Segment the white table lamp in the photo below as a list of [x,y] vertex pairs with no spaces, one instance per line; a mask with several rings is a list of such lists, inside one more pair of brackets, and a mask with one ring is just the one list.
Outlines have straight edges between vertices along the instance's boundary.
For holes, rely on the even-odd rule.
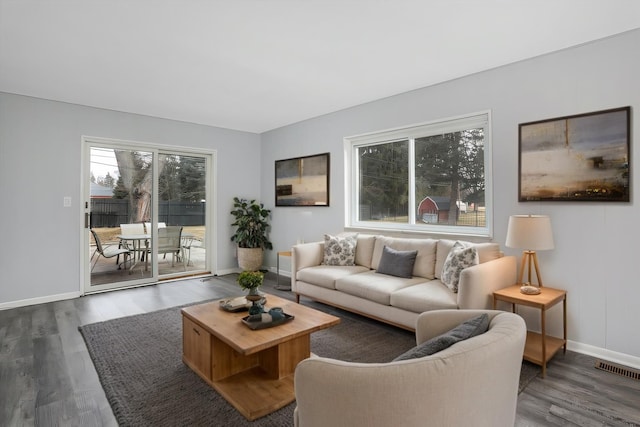
[[536,251],[541,250],[549,250],[554,248],[554,244],[550,219],[548,215],[512,215],[509,219],[506,241],[506,247],[524,249],[521,264],[518,283],[523,285],[523,278],[526,265],[528,269],[528,285],[533,285],[532,280],[532,264],[534,266],[539,288],[543,287],[542,279],[540,273],[537,258]]

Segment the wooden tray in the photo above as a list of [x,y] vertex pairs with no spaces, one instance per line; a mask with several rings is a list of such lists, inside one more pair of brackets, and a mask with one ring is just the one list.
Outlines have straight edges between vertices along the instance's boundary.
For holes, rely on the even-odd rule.
[[280,319],[270,322],[263,322],[259,319],[261,319],[261,315],[254,315],[259,320],[250,320],[253,316],[247,316],[241,319],[244,324],[253,330],[263,329],[277,326],[288,322],[294,319],[295,316],[284,313],[284,318]]

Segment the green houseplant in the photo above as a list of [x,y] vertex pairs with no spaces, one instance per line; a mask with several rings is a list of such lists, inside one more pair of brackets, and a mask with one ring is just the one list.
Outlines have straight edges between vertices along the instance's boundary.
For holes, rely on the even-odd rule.
[[263,307],[261,303],[262,297],[258,291],[258,288],[262,285],[264,278],[264,273],[257,271],[243,271],[238,275],[237,281],[240,287],[245,290],[249,290],[249,294],[245,298],[253,303],[249,310],[249,315],[259,314],[263,312]]
[[240,287],[244,290],[249,290],[249,294],[253,294],[257,293],[257,289],[262,285],[264,277],[263,273],[258,271],[243,271],[238,275],[237,281]]
[[231,225],[236,228],[234,233],[231,237],[231,241],[236,242],[238,246],[238,264],[244,270],[253,271],[257,270],[262,266],[263,252],[265,249],[272,250],[272,244],[268,237],[268,233],[270,226],[268,221],[271,211],[264,208],[263,204],[259,203],[254,200],[248,200],[234,197],[233,209],[230,213],[234,217],[234,221]]

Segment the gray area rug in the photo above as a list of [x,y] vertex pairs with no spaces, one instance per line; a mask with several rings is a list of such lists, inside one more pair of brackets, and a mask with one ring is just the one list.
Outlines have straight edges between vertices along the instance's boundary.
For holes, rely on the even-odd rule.
[[[182,335],[180,307],[86,325],[79,328],[83,336],[108,400],[120,426],[213,426],[292,426],[295,402],[273,413],[252,422],[247,421],[240,413],[187,367],[182,362]],[[388,362],[414,345],[414,334],[345,312],[336,313],[331,308],[311,303],[314,308],[324,308],[341,318],[341,323],[334,327],[311,334],[311,350],[318,355],[349,361],[366,362]],[[538,374],[539,368],[524,363],[521,378],[521,389]]]

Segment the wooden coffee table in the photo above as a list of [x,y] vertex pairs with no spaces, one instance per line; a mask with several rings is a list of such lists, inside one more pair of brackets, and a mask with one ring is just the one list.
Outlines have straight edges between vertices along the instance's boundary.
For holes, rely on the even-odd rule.
[[293,377],[297,364],[310,356],[310,333],[339,324],[339,318],[272,295],[266,295],[266,310],[272,307],[282,307],[285,313],[295,317],[292,321],[267,329],[251,330],[240,321],[248,312],[231,313],[221,309],[218,301],[182,308],[183,330],[183,362],[216,390],[250,421],[280,409],[295,400]]

